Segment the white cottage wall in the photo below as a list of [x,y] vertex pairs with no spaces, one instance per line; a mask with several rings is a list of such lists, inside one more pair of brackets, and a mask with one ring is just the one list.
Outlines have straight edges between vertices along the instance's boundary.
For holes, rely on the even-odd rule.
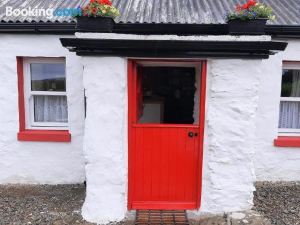
[[[84,159],[82,150],[84,117],[84,98],[82,82],[82,65],[79,57],[62,47],[58,35],[6,35],[2,34],[0,37],[0,104],[1,108],[0,113],[0,184],[12,183],[53,184],[81,183],[85,180]],[[18,86],[16,56],[39,57],[66,57],[67,88],[69,127],[70,132],[72,136],[72,141],[68,143],[38,142],[22,142],[17,140],[17,134],[19,130],[18,93]]]
[[300,63],[300,40],[285,40],[289,42],[286,50],[270,57],[270,60],[263,60],[264,67],[261,75],[261,79],[259,95],[259,102],[258,115],[256,125],[257,139],[255,143],[255,170],[258,181],[300,181],[300,147],[296,148],[284,147],[275,147],[273,143],[274,139],[278,136],[279,109],[281,88],[282,66],[282,60],[298,61]]
[[[215,59],[209,61],[207,96],[206,134],[204,152],[204,167],[202,201],[200,212],[214,213],[228,211],[237,211],[251,208],[255,180],[253,160],[254,154],[253,143],[255,139],[255,117],[257,112],[259,79],[262,69],[262,60],[235,60]],[[85,127],[84,151],[87,162],[86,168],[87,176],[87,196],[83,208],[83,217],[89,221],[101,223],[112,221],[118,221],[124,218],[126,212],[127,194],[127,116],[127,72],[126,59],[115,57],[83,57],[84,69],[84,86],[86,90],[87,102],[87,117]],[[244,70],[245,64],[248,69]]]
[[[256,132],[256,127],[258,103],[259,85],[264,66],[264,60],[212,59],[208,61],[206,112],[202,197],[200,213],[214,213],[245,210],[250,209],[253,205],[253,195],[255,178],[254,163]],[[89,221],[101,223],[123,219],[127,210],[126,206],[127,200],[127,162],[128,156],[127,141],[127,59],[117,57],[83,57],[84,71],[84,86],[86,90],[87,102],[87,117],[85,125],[84,153],[86,158],[87,188],[87,196],[83,208],[83,217]],[[105,34],[98,35],[94,34],[78,34],[77,37],[94,38],[106,38]],[[269,39],[262,37],[262,42]],[[248,37],[249,42],[253,37]]]
[[123,219],[127,211],[127,165],[128,155],[127,126],[128,128],[127,109],[127,59],[116,57],[82,57],[84,66],[84,86],[86,90],[87,104],[87,116],[85,124],[84,149],[84,153],[86,158],[86,166],[87,186],[86,199],[83,208],[83,217],[88,221],[100,223],[106,223],[110,221],[118,221]]
[[217,213],[244,210],[251,208],[254,188],[255,174],[253,162],[254,154],[255,126],[258,103],[258,90],[262,67],[262,60],[213,59],[208,61],[208,74],[206,106],[206,120],[204,146],[204,150],[202,200],[200,212],[211,213]]

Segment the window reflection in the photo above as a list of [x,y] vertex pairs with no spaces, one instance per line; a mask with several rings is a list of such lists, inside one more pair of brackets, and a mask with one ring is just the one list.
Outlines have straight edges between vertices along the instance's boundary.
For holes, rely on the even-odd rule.
[[65,65],[61,63],[54,64],[38,63],[32,63],[31,65],[30,63],[31,77],[31,90],[34,91],[66,91],[65,72]]

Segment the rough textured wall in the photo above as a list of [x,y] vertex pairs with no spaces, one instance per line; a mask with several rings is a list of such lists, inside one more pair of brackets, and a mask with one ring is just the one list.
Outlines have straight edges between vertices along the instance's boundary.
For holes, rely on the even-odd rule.
[[86,90],[87,102],[87,116],[85,125],[84,152],[86,159],[87,191],[86,196],[86,200],[83,207],[83,217],[91,222],[106,223],[110,221],[119,220],[123,219],[127,210],[127,142],[127,60],[123,58],[113,57],[83,57],[84,69],[84,86]]
[[292,148],[274,147],[273,142],[278,134],[279,109],[281,88],[282,66],[282,60],[300,61],[300,40],[290,40],[286,50],[273,56],[271,56],[269,60],[263,60],[264,66],[261,76],[261,81],[259,97],[259,107],[256,125],[257,139],[255,145],[256,154],[255,155],[255,165],[257,180],[260,181],[300,181],[300,148]]
[[[82,67],[80,62],[80,58],[69,52],[61,46],[58,36],[52,35],[0,35],[0,141],[0,183],[37,183],[41,184],[80,183],[85,180],[84,159],[82,149],[84,114],[83,92],[82,81]],[[72,135],[72,143],[27,142],[23,142],[17,141],[17,135],[19,127],[17,76],[16,56],[45,57],[66,57],[67,84],[70,131]]]
[[[206,134],[204,152],[202,206],[200,212],[207,212],[211,213],[229,211],[236,211],[251,208],[254,188],[253,184],[255,180],[253,160],[254,156],[255,122],[258,103],[258,96],[259,78],[261,74],[262,60],[220,60],[209,60],[207,93]],[[87,102],[87,117],[85,127],[84,152],[86,157],[87,189],[87,196],[83,208],[83,217],[89,221],[101,223],[120,220],[125,217],[127,197],[127,110],[126,59],[119,58],[83,57],[84,67],[84,86],[86,90]]]
[[255,126],[258,103],[258,97],[259,79],[261,75],[262,60],[236,60],[214,59],[208,61],[208,79],[207,86],[205,142],[204,151],[203,178],[203,183],[202,200],[200,212],[212,212],[236,211],[251,208],[254,188],[255,175],[253,162],[254,154]]

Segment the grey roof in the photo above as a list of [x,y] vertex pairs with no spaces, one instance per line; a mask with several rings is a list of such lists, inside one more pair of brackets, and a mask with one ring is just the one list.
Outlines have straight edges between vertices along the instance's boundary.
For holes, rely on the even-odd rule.
[[[226,23],[224,19],[227,12],[233,10],[236,3],[239,3],[243,4],[246,0],[112,0],[114,5],[120,10],[121,14],[116,20],[116,22],[133,23],[171,23],[194,24],[219,24]],[[0,21],[5,22],[45,22],[49,21],[54,22],[72,22],[74,18],[68,17],[54,17],[50,18],[44,17],[26,17],[22,16],[16,17],[9,17],[5,15],[5,10],[8,5],[15,9],[19,8],[19,9],[31,7],[32,8],[42,8],[46,9],[50,8],[54,9],[61,8],[76,8],[85,4],[89,1],[87,0],[0,0]],[[300,25],[300,0],[260,0],[260,2],[270,5],[274,10],[277,20],[269,22],[270,24],[283,25]]]

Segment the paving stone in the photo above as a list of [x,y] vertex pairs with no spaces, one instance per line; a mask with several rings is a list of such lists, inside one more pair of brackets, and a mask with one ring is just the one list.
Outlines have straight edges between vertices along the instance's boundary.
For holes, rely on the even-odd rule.
[[194,220],[190,220],[190,225],[227,225],[227,220],[226,215],[222,216],[200,216],[198,219],[194,218],[192,219]]
[[244,214],[242,215],[244,216],[243,219],[241,215],[240,216],[238,219],[236,215],[234,216],[232,216],[232,215],[237,213],[231,213],[233,214],[229,215],[230,221],[229,225],[271,225],[271,222],[266,218],[255,211],[251,211],[247,211],[239,214]]

